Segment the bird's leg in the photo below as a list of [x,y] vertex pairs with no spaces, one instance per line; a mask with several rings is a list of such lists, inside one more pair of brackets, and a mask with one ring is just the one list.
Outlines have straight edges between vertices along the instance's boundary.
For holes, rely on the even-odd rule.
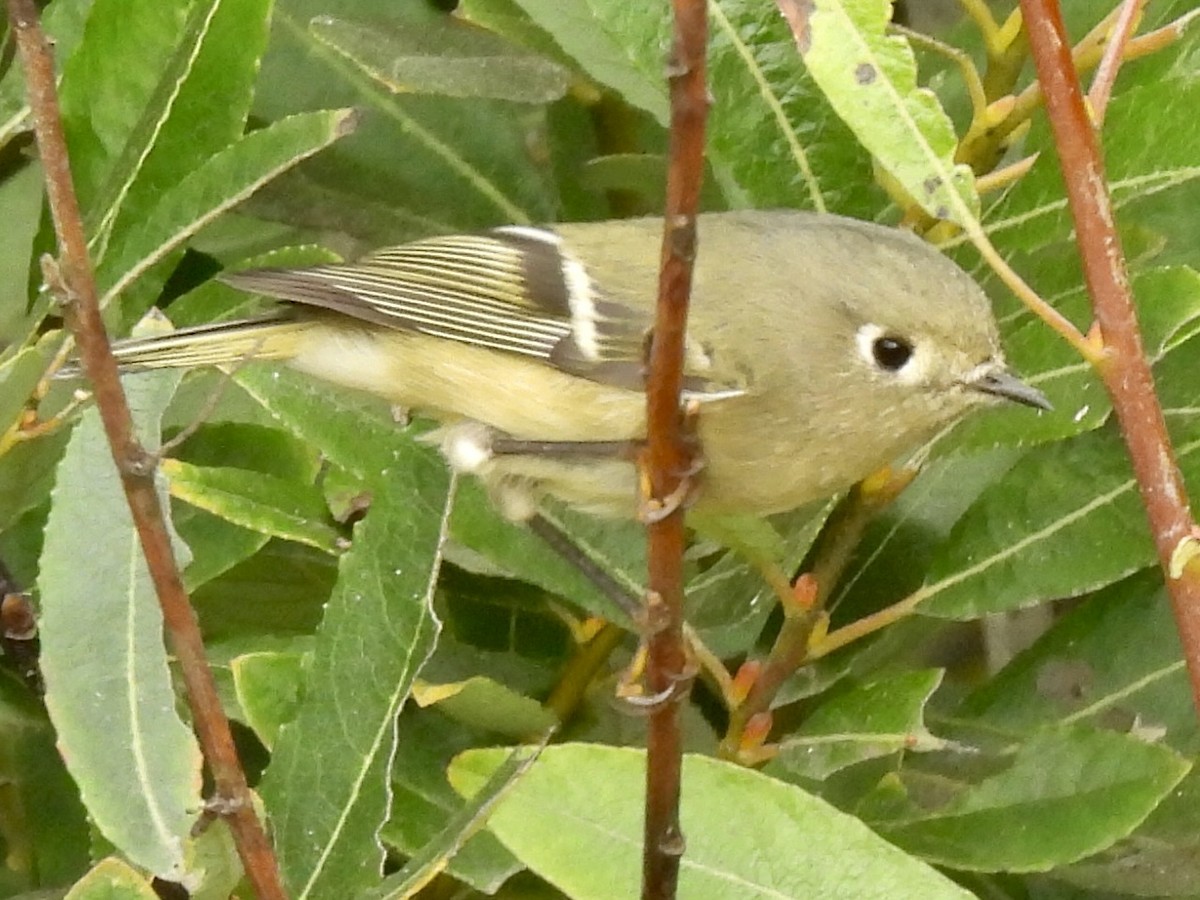
[[525,520],[525,524],[562,558],[572,565],[630,617],[637,627],[639,645],[631,662],[619,679],[616,696],[631,710],[639,714],[646,714],[673,697],[676,692],[675,686],[659,694],[647,696],[640,685],[644,667],[648,640],[665,625],[663,604],[650,595],[644,602],[593,560],[553,521],[538,512]]
[[571,457],[602,458],[635,461],[638,453],[644,442],[632,440],[612,441],[544,441],[520,439],[497,435],[491,438],[490,449],[494,455]]
[[562,558],[588,579],[600,592],[628,615],[640,628],[646,620],[645,607],[641,598],[636,595],[584,552],[560,526],[541,513],[536,513],[524,521],[530,530]]

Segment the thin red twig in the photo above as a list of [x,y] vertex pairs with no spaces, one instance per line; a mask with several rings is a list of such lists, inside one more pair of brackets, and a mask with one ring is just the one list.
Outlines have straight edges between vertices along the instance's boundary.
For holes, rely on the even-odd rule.
[[41,28],[35,0],[8,0],[8,10],[25,74],[37,142],[60,252],[64,316],[76,339],[83,368],[91,382],[96,402],[160,603],[166,629],[183,678],[198,737],[216,786],[216,807],[226,814],[247,874],[261,900],[282,900],[285,896],[270,843],[255,815],[251,797],[205,655],[198,624],[182,585],[152,478],[154,459],[139,445],[99,310],[97,292],[78,203],[74,190],[58,103],[52,55]]
[[1088,94],[1088,99],[1095,127],[1099,128],[1103,123],[1112,89],[1124,58],[1125,50],[1132,38],[1146,0],[1125,0],[1114,23]]
[[[705,0],[674,0],[674,39],[669,67],[671,124],[664,234],[656,320],[650,356],[647,389],[648,442],[645,462],[651,497],[659,499],[674,497],[691,463],[691,453],[684,435],[680,406],[686,321],[696,243],[696,218],[703,172],[704,134],[708,108],[706,78],[707,14]],[[643,861],[643,899],[667,900],[675,896],[684,841],[679,822],[682,748],[679,708],[687,693],[688,674],[683,634],[683,585],[682,564],[685,536],[681,509],[648,526],[650,615],[646,680],[654,695],[668,697],[651,714],[648,725],[646,803]]]
[[1136,319],[1123,253],[1115,226],[1096,132],[1087,113],[1057,0],[1021,0],[1021,6],[1063,173],[1090,296],[1105,352],[1096,365],[1111,397],[1131,461],[1163,570],[1192,685],[1194,702],[1200,711],[1200,567],[1191,564],[1172,571],[1177,552],[1188,542],[1195,541],[1196,525],[1190,513],[1186,490],[1169,439]]

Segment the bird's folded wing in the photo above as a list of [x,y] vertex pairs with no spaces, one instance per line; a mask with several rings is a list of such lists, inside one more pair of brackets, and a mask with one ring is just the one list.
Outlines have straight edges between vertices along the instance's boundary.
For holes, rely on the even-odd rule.
[[[434,237],[378,251],[353,263],[293,269],[266,269],[227,273],[221,278],[235,287],[306,306],[327,309],[365,322],[530,357],[592,380],[638,390],[643,388],[647,338],[653,321],[648,314],[612,300],[592,279],[583,263],[570,254],[554,232],[524,227],[506,227],[479,234]],[[701,399],[736,394],[740,386],[713,382],[703,360],[690,357],[685,374],[689,393]]]

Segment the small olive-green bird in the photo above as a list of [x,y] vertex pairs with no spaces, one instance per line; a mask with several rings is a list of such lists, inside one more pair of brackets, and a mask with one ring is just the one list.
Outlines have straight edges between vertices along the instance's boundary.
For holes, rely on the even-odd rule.
[[[612,450],[646,437],[644,375],[658,281],[662,219],[650,218],[557,226],[553,231],[520,226],[424,239],[376,252],[354,263],[236,272],[222,276],[231,285],[282,300],[277,311],[262,318],[217,324],[116,345],[118,361],[133,367],[228,365],[250,360],[278,360],[330,382],[369,391],[442,422],[434,437],[452,467],[481,476],[510,518],[527,518],[545,493],[592,513],[632,517],[639,508],[636,472],[629,456]],[[751,211],[702,214],[686,349],[685,399],[696,410],[695,426],[703,458],[695,503],[708,514],[773,514],[833,494],[902,455],[969,411],[1004,399],[1047,410],[1046,398],[1007,370],[988,300],[966,273],[916,237],[894,229],[840,217],[795,211]]]

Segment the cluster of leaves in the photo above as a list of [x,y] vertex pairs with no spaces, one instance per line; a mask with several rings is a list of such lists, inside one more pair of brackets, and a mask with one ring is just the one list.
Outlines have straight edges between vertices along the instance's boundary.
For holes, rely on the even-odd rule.
[[[1101,387],[1067,345],[996,289],[1010,362],[1057,405],[1053,415],[995,412],[941,441],[920,479],[871,527],[832,603],[836,625],[919,592],[918,615],[798,673],[776,700],[778,756],[760,773],[714,759],[721,710],[688,707],[681,890],[686,897],[779,896],[1068,897],[1197,894],[1197,779],[1188,773],[1200,736],[1136,490]],[[579,608],[620,619],[595,590],[527,533],[500,520],[473,484],[454,484],[434,455],[380,403],[251,364],[233,376],[145,374],[127,380],[147,446],[201,418],[202,425],[160,468],[190,592],[294,897],[406,896],[437,876],[467,895],[621,897],[638,892],[642,760],[639,723],[610,703],[613,679],[581,684]],[[658,208],[664,164],[666,5],[610,0],[463,0],[455,18],[421,4],[282,0],[54,0],[45,11],[60,63],[63,116],[109,327],[124,334],[154,305],[180,326],[245,313],[248,299],[208,279],[218,267],[317,260],[427,233],[504,223],[600,218]],[[37,387],[62,342],[34,263],[49,246],[38,165],[13,151],[0,158],[5,276],[0,285],[0,558],[40,607],[46,708],[16,679],[0,680],[2,895],[75,883],[71,896],[152,896],[146,874],[184,881],[198,897],[227,897],[241,876],[223,827],[192,831],[203,799],[199,753],[178,712],[156,605],[94,411],[74,412],[70,384]],[[977,215],[972,180],[949,162],[954,141],[939,101],[963,133],[968,115],[956,71],[934,55],[921,61],[942,97],[917,92],[907,41],[883,35],[887,0],[830,2],[848,57],[802,59],[773,1],[721,0],[712,4],[708,207],[792,206],[895,220],[875,167],[907,187],[934,167],[954,216]],[[1186,474],[1200,473],[1200,421],[1189,374],[1198,370],[1200,137],[1181,113],[1200,105],[1200,28],[1125,68],[1106,119],[1105,154],[1158,385]],[[991,240],[1041,293],[1082,326],[1088,317],[1048,128],[1036,121],[1019,150],[1042,154],[1026,177],[979,208]],[[757,654],[773,627],[771,595],[740,559],[703,553],[689,586],[689,619],[706,646],[727,661]],[[1032,646],[1001,667],[981,667],[976,640],[982,618],[1074,597]],[[562,517],[586,550],[634,584],[642,574],[640,531]],[[864,121],[838,100],[836,72],[858,53],[878,61],[885,93]],[[0,141],[17,151],[28,142],[21,72],[12,67],[0,83]],[[544,733],[569,695],[573,717],[527,773],[494,747]],[[822,518],[812,513],[777,522],[789,559],[800,562]],[[1143,30],[1188,13],[1189,0],[1151,0]],[[1108,10],[1076,0],[1065,10],[1076,35]],[[965,247],[949,247],[989,287],[992,279]]]

